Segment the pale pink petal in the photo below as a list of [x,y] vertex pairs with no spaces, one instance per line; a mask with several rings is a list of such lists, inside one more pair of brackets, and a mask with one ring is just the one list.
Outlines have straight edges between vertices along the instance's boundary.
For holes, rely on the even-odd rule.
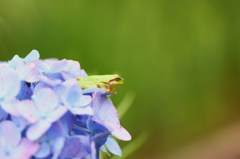
[[21,137],[21,135],[19,131],[13,122],[9,121],[4,121],[0,123],[0,143],[2,146],[3,144],[5,148],[6,146],[6,149],[11,149],[15,147],[20,141]]
[[37,82],[38,82],[41,75],[41,74],[34,63],[27,63],[25,64],[19,64],[16,68],[16,70],[21,79],[30,83]]
[[23,139],[18,147],[14,149],[14,151],[12,153],[11,159],[29,159],[38,151],[39,147],[39,145],[38,144],[27,139]]
[[19,102],[19,103],[17,107],[18,112],[26,119],[30,122],[33,123],[37,122],[39,118],[38,111],[35,104],[30,100],[26,100]]
[[114,132],[113,130],[112,135],[119,139],[119,140],[126,141],[130,141],[131,140],[131,136],[127,130],[122,127],[121,127],[117,129],[114,129]]

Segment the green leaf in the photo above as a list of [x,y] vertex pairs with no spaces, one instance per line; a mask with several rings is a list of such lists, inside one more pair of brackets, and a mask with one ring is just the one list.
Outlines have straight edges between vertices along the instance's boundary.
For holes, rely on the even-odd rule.
[[110,158],[112,159],[124,159],[131,155],[132,154],[142,146],[146,141],[148,137],[149,132],[148,134],[148,132],[144,132],[139,136],[138,136],[135,140],[131,142],[126,146],[122,149],[122,152],[123,156],[121,157],[114,156]]
[[130,107],[133,103],[135,98],[135,93],[130,91],[130,92],[127,93],[124,98],[121,102],[117,108],[118,110],[120,120],[125,114]]

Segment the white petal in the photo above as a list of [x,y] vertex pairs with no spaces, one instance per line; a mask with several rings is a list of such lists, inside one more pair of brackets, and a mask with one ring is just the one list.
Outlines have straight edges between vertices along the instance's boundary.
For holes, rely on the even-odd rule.
[[43,89],[38,89],[40,90],[36,92],[33,96],[34,97],[32,97],[35,102],[38,109],[43,116],[45,116],[54,110],[58,105],[58,98],[54,91],[52,89],[48,88],[41,88]]
[[16,146],[20,141],[21,137],[21,135],[19,131],[13,122],[9,121],[4,121],[0,123],[0,142],[1,140],[0,144],[3,145],[4,145],[5,148],[10,150]]
[[89,106],[85,107],[69,107],[70,111],[74,114],[81,115],[92,115],[93,113],[93,111],[91,107]]
[[47,120],[52,123],[53,122],[54,122],[60,119],[67,111],[68,110],[67,107],[63,106],[58,106],[52,113],[48,115]]
[[28,128],[30,129],[27,130],[27,135],[26,133],[27,138],[33,141],[37,140],[38,139],[51,127],[51,123],[47,122],[49,121],[42,120],[40,121],[39,122],[35,124]]
[[119,139],[119,140],[126,141],[130,141],[131,140],[131,136],[127,130],[122,127],[121,127],[117,129],[114,129],[114,132],[113,130],[112,135]]
[[36,60],[39,60],[40,56],[39,52],[36,50],[32,50],[24,59],[25,62],[32,62]]

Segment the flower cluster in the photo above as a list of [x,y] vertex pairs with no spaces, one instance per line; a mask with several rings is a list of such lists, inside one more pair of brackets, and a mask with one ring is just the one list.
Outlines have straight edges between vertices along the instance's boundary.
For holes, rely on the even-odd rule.
[[108,96],[103,89],[98,88],[82,89],[77,79],[88,77],[84,70],[80,69],[80,63],[70,60],[60,60],[54,59],[40,60],[39,54],[35,49],[31,53],[24,58],[21,58],[17,55],[11,60],[7,62],[0,62],[0,159],[85,159],[89,158],[94,159],[98,159],[101,151],[121,156],[121,150],[114,138],[126,141],[131,139],[130,135],[120,124],[117,111]]

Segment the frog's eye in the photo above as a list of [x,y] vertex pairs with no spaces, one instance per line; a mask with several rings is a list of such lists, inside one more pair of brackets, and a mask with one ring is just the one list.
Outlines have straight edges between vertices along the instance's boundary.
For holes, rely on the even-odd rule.
[[118,77],[114,79],[116,80],[114,81],[122,81],[122,78]]

